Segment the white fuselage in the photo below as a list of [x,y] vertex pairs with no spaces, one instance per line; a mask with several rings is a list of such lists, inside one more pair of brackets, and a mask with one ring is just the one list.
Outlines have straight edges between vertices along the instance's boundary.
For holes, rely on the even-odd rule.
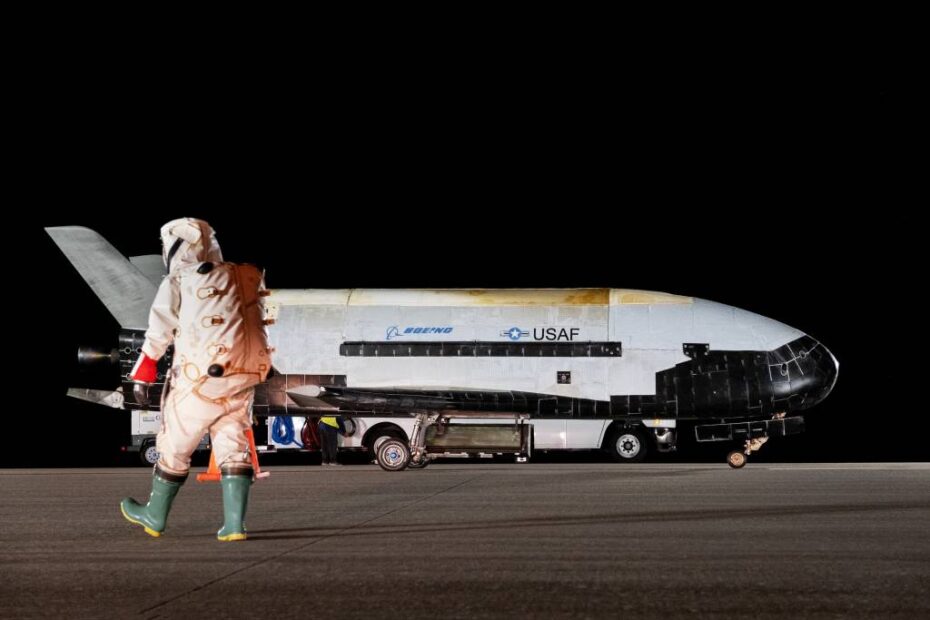
[[[279,373],[296,374],[345,375],[351,387],[396,387],[513,390],[604,400],[615,394],[656,394],[655,373],[687,360],[682,349],[683,343],[704,343],[717,350],[770,351],[804,334],[798,330],[765,317],[730,306],[690,297],[621,289],[501,290],[309,290],[273,290],[265,305],[275,322],[270,329],[270,343],[275,349],[272,362]],[[393,357],[389,358],[341,356],[340,345],[345,342],[439,342],[443,341],[528,342],[540,340],[562,342],[621,342],[621,357],[568,358],[524,357]],[[571,383],[558,383],[557,372],[570,371]]]
[[[604,401],[616,394],[656,394],[656,373],[688,360],[682,343],[704,343],[715,349],[768,352],[803,335],[800,331],[773,320],[734,307],[690,297],[622,289],[502,290],[310,290],[273,290],[265,305],[274,323],[270,328],[270,344],[274,347],[273,362],[277,371],[285,374],[344,375],[350,387],[444,388],[533,392]],[[463,342],[512,342],[622,342],[620,357],[354,357],[340,354],[340,345],[347,342],[388,343]],[[534,419],[536,449],[587,449],[600,447],[610,420],[564,420]],[[358,419],[359,433],[339,441],[346,447],[359,447],[367,430],[387,420],[372,417]],[[410,433],[411,418],[387,419]],[[563,372],[571,373],[568,384],[557,380]]]

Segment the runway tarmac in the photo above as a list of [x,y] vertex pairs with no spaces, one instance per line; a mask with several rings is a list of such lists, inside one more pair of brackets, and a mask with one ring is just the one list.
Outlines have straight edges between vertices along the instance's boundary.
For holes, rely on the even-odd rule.
[[722,464],[526,464],[442,463],[420,471],[388,473],[370,465],[334,467],[278,467],[254,486],[248,515],[249,541],[223,544],[214,539],[223,518],[218,484],[189,482],[178,495],[165,537],[153,539],[121,517],[117,502],[127,494],[145,500],[150,486],[150,469],[0,470],[0,618],[62,617],[73,618],[380,618],[602,618],[606,617],[899,618],[930,617],[930,464],[756,464],[734,471]]

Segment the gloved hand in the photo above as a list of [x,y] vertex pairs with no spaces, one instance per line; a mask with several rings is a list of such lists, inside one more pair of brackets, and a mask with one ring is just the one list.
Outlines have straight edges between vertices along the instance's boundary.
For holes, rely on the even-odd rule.
[[149,357],[145,354],[141,353],[130,374],[130,380],[142,383],[154,383],[157,378],[157,361]]
[[142,353],[139,357],[130,374],[130,378],[135,384],[133,388],[133,396],[137,403],[143,406],[150,405],[149,386],[157,380],[157,361]]
[[150,383],[135,383],[133,387],[133,393],[134,399],[140,406],[147,406],[151,404],[151,399],[149,393]]

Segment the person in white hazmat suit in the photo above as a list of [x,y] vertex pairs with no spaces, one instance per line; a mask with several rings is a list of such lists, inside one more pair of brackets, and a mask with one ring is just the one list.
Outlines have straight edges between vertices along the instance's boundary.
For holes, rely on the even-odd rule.
[[224,262],[212,228],[203,220],[184,218],[166,223],[161,229],[163,256],[168,272],[158,290],[151,309],[142,352],[129,377],[135,382],[136,401],[146,405],[148,386],[156,380],[156,364],[173,342],[175,348],[171,367],[162,397],[162,427],[155,440],[159,458],[154,470],[151,495],[145,505],[127,497],[121,501],[121,512],[130,522],[143,526],[147,534],[157,537],[163,533],[171,503],[188,476],[191,456],[205,433],[209,431],[216,465],[220,468],[225,523],[216,536],[222,541],[246,540],[244,520],[253,473],[246,430],[250,428],[254,386],[265,379],[271,366],[262,299],[265,293],[262,274],[256,267]]

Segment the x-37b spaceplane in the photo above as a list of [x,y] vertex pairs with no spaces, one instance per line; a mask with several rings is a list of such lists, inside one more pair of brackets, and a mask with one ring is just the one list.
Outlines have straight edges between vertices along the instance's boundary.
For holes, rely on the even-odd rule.
[[[336,412],[356,420],[358,446],[372,450],[385,470],[424,466],[441,453],[511,453],[526,457],[532,450],[600,448],[619,461],[640,461],[648,451],[671,452],[681,440],[732,442],[728,463],[737,468],[768,438],[802,432],[804,412],[826,398],[837,380],[838,362],[826,347],[810,335],[772,319],[721,303],[668,293],[607,288],[602,289],[422,290],[380,289],[274,290],[263,300],[273,353],[273,374],[257,391],[253,413],[258,417],[315,416]],[[126,258],[96,232],[82,227],[53,227],[46,230],[122,326],[117,349],[83,354],[118,364],[123,378],[121,391],[93,393],[92,399],[129,409],[142,409],[133,399],[128,374],[138,356],[152,299],[164,271],[160,255]],[[159,363],[161,381],[172,361],[168,355]]]

